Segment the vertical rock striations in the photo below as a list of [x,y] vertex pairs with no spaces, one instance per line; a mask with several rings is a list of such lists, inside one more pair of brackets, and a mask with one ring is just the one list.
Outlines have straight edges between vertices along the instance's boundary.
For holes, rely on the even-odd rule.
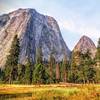
[[34,63],[36,52],[36,48],[39,48],[37,47],[42,46],[43,55],[43,59],[44,59],[48,60],[51,52],[54,51],[54,54],[56,61],[60,61],[63,59],[64,53],[61,51],[63,50],[65,51],[68,58],[70,57],[70,51],[66,45],[61,35],[61,33],[58,25],[55,19],[49,16],[45,16],[35,11],[37,10],[31,9],[18,9],[18,10],[11,12],[11,13],[0,16],[0,67],[3,67],[4,63],[5,65],[6,58],[9,53],[10,48],[12,43],[12,41],[15,35],[17,34],[20,40],[20,53],[19,62],[23,64],[25,64],[26,60],[29,57]]

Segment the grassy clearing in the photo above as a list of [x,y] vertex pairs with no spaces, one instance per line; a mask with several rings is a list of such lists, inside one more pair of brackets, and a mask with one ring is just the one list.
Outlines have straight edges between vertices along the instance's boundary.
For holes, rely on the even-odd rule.
[[76,84],[59,84],[43,85],[15,85],[1,84],[0,87],[0,100],[100,100],[100,85],[96,85],[95,83],[95,85],[91,84],[87,85],[89,84],[84,85]]

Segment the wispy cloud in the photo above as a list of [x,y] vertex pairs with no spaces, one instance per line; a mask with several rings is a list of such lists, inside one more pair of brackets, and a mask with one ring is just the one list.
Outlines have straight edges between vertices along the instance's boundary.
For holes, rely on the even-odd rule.
[[99,35],[100,37],[100,29],[96,28],[100,26],[96,26],[90,23],[84,21],[83,23],[83,20],[78,22],[78,20],[66,20],[62,22],[61,21],[60,26],[61,28],[67,31],[68,30],[76,34],[85,35],[92,37],[98,38]]

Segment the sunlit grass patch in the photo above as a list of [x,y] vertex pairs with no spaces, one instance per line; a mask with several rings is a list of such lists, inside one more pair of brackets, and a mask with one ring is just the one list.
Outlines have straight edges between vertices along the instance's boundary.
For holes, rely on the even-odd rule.
[[35,89],[33,92],[32,96],[38,98],[36,97],[41,98],[48,98],[55,97],[59,97],[59,96],[63,98],[64,97],[65,97],[78,93],[80,90],[76,88],[62,88],[60,87],[56,88],[50,87],[52,88],[43,88]]
[[[99,85],[93,84],[88,84],[90,85],[86,84],[85,85],[77,84],[59,84],[43,85],[17,85],[1,84],[0,87],[0,95],[9,96],[10,96],[10,100],[25,100],[23,99],[28,100],[28,99],[31,100],[100,100],[100,85],[98,84]],[[15,95],[15,99],[14,97]]]

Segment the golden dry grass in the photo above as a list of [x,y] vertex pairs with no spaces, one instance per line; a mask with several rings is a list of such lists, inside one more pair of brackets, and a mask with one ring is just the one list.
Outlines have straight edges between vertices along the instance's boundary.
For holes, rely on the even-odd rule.
[[[94,84],[87,84],[83,85],[77,84],[59,84],[43,85],[17,85],[1,84],[0,87],[0,97],[1,95],[0,100],[1,100],[6,97],[6,99],[11,100],[100,100],[100,85]],[[25,95],[20,95],[23,94]],[[14,97],[12,96],[15,95]]]

